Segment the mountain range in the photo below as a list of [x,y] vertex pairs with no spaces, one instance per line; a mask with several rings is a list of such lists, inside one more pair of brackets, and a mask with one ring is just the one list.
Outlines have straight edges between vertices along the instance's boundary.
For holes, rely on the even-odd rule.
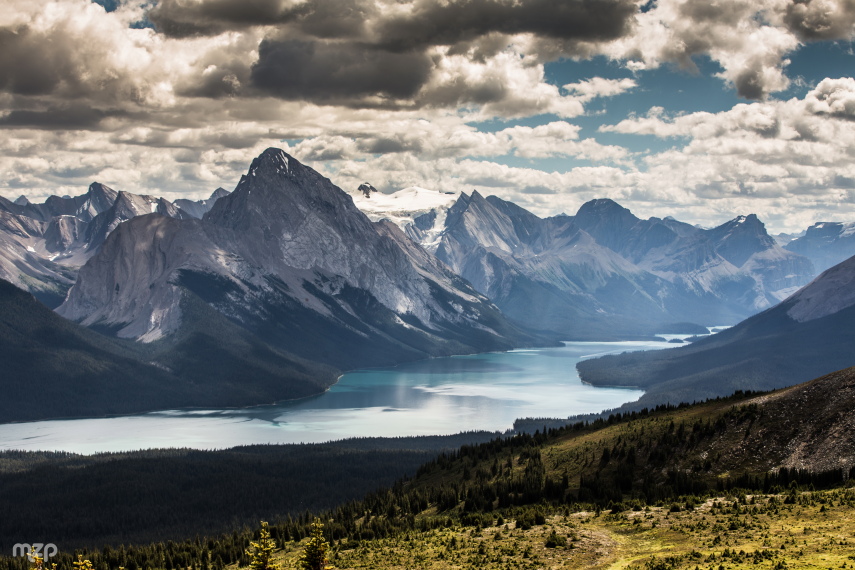
[[[585,203],[574,216],[539,217],[518,206],[494,196],[484,197],[478,193],[452,195],[415,188],[388,195],[367,194],[354,196],[356,203],[374,219],[389,219],[491,299],[506,315],[528,327],[559,333],[564,339],[623,338],[673,330],[679,322],[707,326],[733,324],[782,300],[816,275],[810,259],[780,247],[755,215],[740,216],[716,228],[703,229],[669,218],[640,219],[612,200],[600,199]],[[684,325],[687,333],[696,329]]]
[[809,227],[802,236],[796,238],[783,247],[788,250],[805,256],[811,259],[818,271],[823,271],[855,255],[855,223],[831,222],[819,222]]
[[77,270],[100,248],[107,236],[122,222],[137,216],[152,213],[182,219],[200,217],[212,206],[214,201],[228,192],[222,189],[216,190],[210,199],[197,201],[179,200],[180,206],[161,198],[116,191],[95,181],[84,195],[73,197],[50,196],[43,204],[32,204],[24,196],[13,202],[0,196],[0,277],[32,293],[49,307],[54,308],[63,301],[68,290],[76,279]]
[[855,256],[827,270],[783,302],[746,320],[731,328],[685,346],[662,351],[638,352],[607,356],[578,363],[577,368],[583,380],[594,385],[609,386],[633,385],[645,389],[645,395],[629,407],[652,405],[669,401],[673,403],[728,395],[737,390],[768,390],[793,385],[855,364],[855,329],[852,325],[855,320]]
[[[219,189],[206,201],[175,200],[121,192],[95,182],[82,197],[51,197],[41,204],[0,199],[0,278],[34,295],[57,314],[4,285],[3,337],[22,349],[5,357],[19,373],[1,416],[5,420],[80,414],[121,413],[166,407],[247,405],[319,393],[342,371],[446,355],[552,344],[559,340],[617,339],[666,332],[704,333],[707,326],[734,323],[787,299],[785,303],[715,337],[681,350],[585,363],[579,369],[590,383],[643,386],[649,402],[722,395],[744,387],[768,388],[786,385],[847,365],[845,319],[852,300],[830,284],[846,277],[847,265],[830,270],[793,297],[787,297],[815,275],[811,260],[842,254],[850,235],[845,224],[818,224],[782,249],[755,215],[740,216],[715,228],[703,229],[668,218],[640,219],[611,199],[586,202],[575,215],[542,218],[494,195],[438,192],[416,187],[385,195],[366,182],[350,195],[282,150],[270,148],[255,159],[232,193]],[[56,395],[38,410],[22,408],[28,385]],[[768,366],[750,357],[749,346],[770,358],[784,346],[795,361]],[[103,407],[116,387],[107,380],[128,365],[122,397]],[[835,354],[794,358],[800,342]],[[725,368],[695,355],[728,342],[737,339],[715,354]],[[54,364],[27,369],[24,346],[34,346],[32,356]],[[21,306],[33,311],[38,326],[20,327]],[[800,241],[811,244],[810,259],[796,252]],[[53,354],[45,338],[63,339]],[[104,361],[93,376],[92,358]],[[678,359],[679,366],[653,364]],[[768,344],[774,334],[787,341]],[[724,369],[728,381],[715,380]]]

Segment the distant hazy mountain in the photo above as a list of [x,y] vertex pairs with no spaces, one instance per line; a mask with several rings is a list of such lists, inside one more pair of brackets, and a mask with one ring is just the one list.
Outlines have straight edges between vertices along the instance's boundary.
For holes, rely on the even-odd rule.
[[568,338],[603,338],[654,333],[673,323],[730,324],[773,305],[813,278],[814,272],[809,260],[780,248],[755,215],[741,216],[714,229],[704,230],[669,218],[642,220],[610,199],[594,200],[583,205],[576,215],[542,219],[510,202],[491,196],[461,194],[452,204],[453,196],[421,189],[410,189],[389,195],[371,193],[354,201],[374,218],[387,218],[401,226],[406,232],[497,304],[506,314],[529,327],[556,331]]
[[133,340],[165,342],[196,324],[197,315],[185,307],[188,298],[195,299],[279,349],[342,369],[389,364],[436,355],[506,349],[532,340],[510,325],[496,307],[388,222],[372,223],[353,203],[352,199],[328,180],[278,149],[269,149],[256,159],[233,193],[218,200],[202,220],[169,218],[161,215],[140,216],[119,225],[82,269],[64,304],[57,311],[65,317]]
[[684,293],[665,280],[639,268],[615,252],[600,244],[589,234],[575,225],[572,218],[565,216],[542,219],[511,203],[492,196],[485,198],[475,191],[471,196],[463,195],[448,211],[436,256],[490,297],[509,316],[530,327],[559,332],[567,339],[609,338],[653,333],[656,326],[679,320],[697,320],[701,315],[698,311],[689,318],[678,318],[670,312],[668,305]]
[[228,193],[219,188],[209,200],[196,201],[180,200],[188,210],[182,209],[162,198],[116,191],[98,182],[91,184],[86,194],[75,197],[50,196],[43,204],[35,204],[20,198],[13,203],[0,197],[0,277],[32,293],[49,306],[56,307],[62,302],[68,289],[74,282],[78,268],[96,252],[109,234],[122,222],[137,216],[155,212],[167,216],[178,218],[188,218],[208,211],[216,199]]
[[181,209],[186,215],[193,218],[200,219],[211,209],[217,200],[229,194],[228,191],[220,187],[212,193],[212,195],[207,199],[195,201],[184,199],[179,199],[174,201],[174,205]]
[[797,238],[788,243],[785,248],[796,253],[803,255],[811,260],[818,271],[822,271],[847,259],[855,254],[855,223],[827,222],[821,222],[815,224],[807,229],[803,236]]
[[765,390],[793,385],[855,364],[855,261],[854,257],[826,271],[805,287],[778,305],[750,318],[736,326],[687,346],[659,351],[631,353],[605,357],[580,362],[577,367],[584,381],[597,385],[638,386],[647,390],[637,405],[647,405],[669,401],[674,403],[727,395],[738,389]]

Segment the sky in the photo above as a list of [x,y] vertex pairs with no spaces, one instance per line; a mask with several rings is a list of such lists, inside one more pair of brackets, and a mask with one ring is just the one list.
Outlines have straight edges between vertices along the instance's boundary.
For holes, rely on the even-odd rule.
[[0,195],[40,201],[52,194],[80,195],[93,180],[124,191],[175,198],[204,198],[219,186],[232,190],[252,159],[268,147],[279,147],[351,192],[364,180],[386,193],[414,185],[444,191],[477,191],[511,200],[539,215],[572,214],[588,199],[610,197],[642,217],[668,216],[709,227],[743,214],[756,213],[772,232],[797,232],[818,221],[855,221],[855,0],[156,0],[3,0],[0,10]]

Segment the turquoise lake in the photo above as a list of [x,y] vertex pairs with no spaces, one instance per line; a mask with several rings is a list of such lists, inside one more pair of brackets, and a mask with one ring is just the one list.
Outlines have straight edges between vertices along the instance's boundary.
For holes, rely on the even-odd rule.
[[46,421],[0,425],[0,449],[61,450],[86,454],[163,447],[183,447],[210,449],[262,443],[322,442],[352,437],[379,436],[445,435],[471,430],[505,431],[520,417],[563,417],[613,408],[641,397],[642,390],[595,387],[581,383],[574,365],[581,359],[617,352],[668,348],[667,342],[643,342],[571,342],[562,347],[525,350],[431,359],[390,368],[349,372],[324,394],[307,399],[242,409],[173,410],[118,417]]

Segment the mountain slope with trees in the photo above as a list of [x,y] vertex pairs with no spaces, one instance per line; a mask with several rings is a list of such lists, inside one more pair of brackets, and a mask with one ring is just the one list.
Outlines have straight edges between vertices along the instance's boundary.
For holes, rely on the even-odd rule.
[[792,385],[855,364],[855,292],[855,258],[851,258],[825,272],[785,301],[729,329],[686,346],[658,351],[626,353],[578,362],[577,368],[583,380],[595,385],[610,386],[637,386],[647,390],[641,399],[629,406],[636,407],[667,402],[674,403],[726,395],[738,390],[767,390]]

